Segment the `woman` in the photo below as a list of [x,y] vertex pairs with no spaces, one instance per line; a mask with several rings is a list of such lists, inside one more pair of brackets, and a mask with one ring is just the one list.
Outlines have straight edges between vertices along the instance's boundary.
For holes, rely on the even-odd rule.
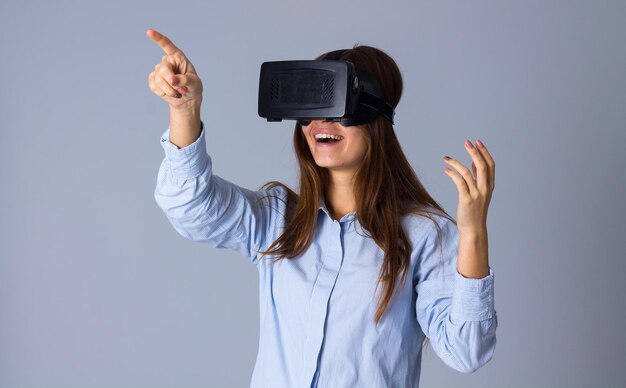
[[[216,247],[234,249],[249,257],[259,270],[261,328],[258,353],[251,383],[252,387],[418,387],[423,343],[429,337],[438,356],[449,366],[461,372],[473,372],[491,359],[495,348],[497,320],[493,297],[493,272],[488,264],[486,215],[495,179],[495,163],[482,143],[465,142],[471,158],[473,173],[452,157],[445,161],[455,169],[445,169],[460,193],[456,223],[422,187],[402,151],[391,124],[381,116],[366,124],[353,126],[319,120],[295,124],[294,145],[300,169],[299,195],[280,182],[270,182],[257,192],[242,188],[212,173],[212,161],[206,150],[204,126],[200,118],[202,84],[190,61],[168,38],[149,28],[147,35],[167,53],[148,78],[151,90],[170,105],[170,126],[160,139],[166,155],[160,168],[154,197],[175,229],[184,237]],[[387,54],[373,47],[356,45],[353,49],[334,51],[332,59],[348,61],[377,77],[384,99],[397,107],[402,91],[402,79],[397,65]],[[319,138],[332,136],[339,141],[323,144]],[[315,59],[330,59],[326,53]]]

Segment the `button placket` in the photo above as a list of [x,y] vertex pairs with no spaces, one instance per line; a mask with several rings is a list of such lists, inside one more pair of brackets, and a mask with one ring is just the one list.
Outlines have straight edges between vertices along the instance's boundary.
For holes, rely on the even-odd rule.
[[322,267],[315,283],[311,299],[311,305],[310,318],[308,324],[309,329],[305,347],[303,377],[307,385],[314,381],[317,371],[318,363],[324,338],[324,327],[326,322],[328,305],[343,261],[343,252],[341,239],[342,235],[342,225],[338,221],[334,220],[324,231],[328,234],[327,239],[328,243],[327,247],[329,251],[324,254],[324,259]]

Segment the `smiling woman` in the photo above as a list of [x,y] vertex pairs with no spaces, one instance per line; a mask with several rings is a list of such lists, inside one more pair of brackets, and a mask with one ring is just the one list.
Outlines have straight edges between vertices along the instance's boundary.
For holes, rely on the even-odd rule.
[[[381,305],[376,314],[374,321],[378,322],[390,300],[399,274],[403,274],[402,283],[408,274],[411,252],[406,232],[400,225],[401,217],[410,213],[432,218],[432,214],[442,215],[454,221],[429,194],[418,179],[403,152],[395,134],[392,124],[379,114],[374,120],[363,125],[344,126],[337,122],[314,120],[304,127],[297,121],[294,133],[294,145],[300,168],[300,193],[311,193],[309,197],[291,192],[290,204],[303,220],[292,219],[293,227],[279,238],[266,253],[295,257],[306,249],[307,236],[312,236],[317,219],[314,208],[322,198],[332,217],[338,219],[350,212],[356,211],[359,223],[386,254],[380,276],[385,286]],[[402,94],[403,82],[398,66],[389,55],[374,47],[356,45],[351,49],[334,51],[320,55],[316,60],[344,60],[353,63],[356,68],[366,71],[375,76],[381,87],[381,97],[395,108]],[[342,136],[342,141],[330,143],[318,141],[318,136]],[[282,186],[289,192],[288,188],[280,182],[269,182],[266,187]]]
[[[476,183],[460,163],[449,162],[460,173],[452,175],[460,194],[459,216],[463,230],[424,189],[402,151],[390,120],[380,114],[359,126],[319,120],[295,124],[293,140],[299,167],[299,192],[273,180],[254,192],[213,174],[211,157],[207,154],[204,124],[199,118],[201,84],[186,57],[167,38],[153,31],[147,34],[168,53],[148,79],[153,92],[170,104],[170,127],[160,137],[165,156],[159,170],[155,199],[177,232],[189,239],[215,247],[233,249],[248,257],[259,271],[260,332],[259,348],[250,387],[419,387],[422,347],[429,337],[438,356],[449,366],[461,372],[473,372],[490,360],[495,350],[497,318],[493,302],[493,272],[487,263],[485,219],[488,199],[493,187],[493,161],[484,147],[467,149],[475,163]],[[377,78],[383,99],[396,108],[404,87],[398,67],[390,56],[374,47],[360,45],[323,54],[315,60],[348,61]],[[174,88],[169,81],[174,79],[193,92],[187,97],[184,88]]]
[[[312,156],[317,166],[327,169],[330,178],[329,187],[350,187],[353,183],[353,178],[365,155],[367,147],[363,126],[344,126],[337,122],[327,122],[319,120],[312,120],[308,125],[302,127],[302,132],[308,144]],[[339,203],[333,204],[332,193],[326,192],[327,198],[326,204],[331,211],[343,212],[343,214],[338,214],[337,219],[344,214],[355,209],[355,201],[348,200],[353,197],[352,193],[347,193]]]

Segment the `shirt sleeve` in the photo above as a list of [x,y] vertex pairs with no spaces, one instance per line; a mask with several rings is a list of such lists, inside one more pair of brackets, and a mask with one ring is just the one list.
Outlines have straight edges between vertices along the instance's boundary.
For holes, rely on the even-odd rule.
[[457,270],[459,240],[458,229],[453,222],[443,217],[438,217],[442,235],[442,250],[436,240],[436,230],[434,226],[427,238],[419,257],[419,262],[416,266],[416,311],[417,319],[425,335],[429,337],[436,354],[448,365],[459,372],[472,373],[492,359],[496,344],[497,315],[494,307],[493,270],[489,267],[489,275],[480,279],[465,278]]
[[200,136],[190,145],[180,148],[169,141],[170,128],[161,135],[161,144],[165,152],[165,156],[160,166],[154,196],[157,203],[175,230],[184,237],[193,241],[204,243],[216,248],[228,248],[239,252],[250,258],[252,263],[256,264],[260,256],[257,251],[266,250],[277,237],[283,226],[284,221],[286,192],[283,188],[277,187],[267,190],[252,191],[223,179],[212,172],[212,160],[206,151],[205,130],[202,121]]

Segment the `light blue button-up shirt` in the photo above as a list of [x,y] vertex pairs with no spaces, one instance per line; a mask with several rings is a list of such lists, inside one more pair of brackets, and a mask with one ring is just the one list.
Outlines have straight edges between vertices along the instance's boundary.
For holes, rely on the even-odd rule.
[[[419,387],[423,338],[428,336],[435,352],[447,365],[460,372],[473,372],[491,359],[496,345],[497,316],[494,307],[493,272],[481,279],[464,278],[457,270],[459,234],[454,223],[442,216],[436,216],[443,233],[443,250],[437,248],[435,226],[429,218],[413,215],[403,216],[402,223],[412,245],[410,275],[393,298],[377,327],[373,320],[382,286],[375,292],[377,278],[383,258],[383,252],[360,226],[354,211],[337,220],[332,219],[322,199],[319,205],[318,216],[312,243],[305,253],[294,259],[284,259],[272,264],[270,255],[261,260],[256,251],[267,249],[281,234],[286,224],[284,220],[286,193],[282,187],[253,191],[236,185],[212,173],[212,161],[206,150],[204,123],[199,137],[194,143],[180,149],[169,141],[169,127],[160,138],[165,154],[158,173],[155,199],[176,231],[186,238],[218,248],[232,249],[248,257],[259,271],[260,332],[257,358],[251,380],[251,387],[292,388]],[[278,196],[260,201],[267,194]]]

